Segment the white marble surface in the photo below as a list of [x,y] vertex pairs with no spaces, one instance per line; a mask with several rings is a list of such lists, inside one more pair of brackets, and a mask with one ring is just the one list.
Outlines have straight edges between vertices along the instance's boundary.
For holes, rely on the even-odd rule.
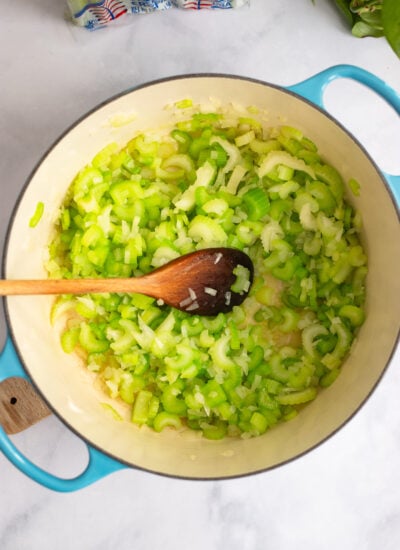
[[[128,469],[117,473],[75,494],[60,494],[49,491],[26,478],[0,454],[0,550],[72,549],[77,550],[139,549],[144,550],[217,550],[225,548],[232,550],[394,550],[400,548],[400,356],[398,352],[377,390],[355,418],[339,433],[311,453],[286,466],[264,474],[237,480],[213,482],[178,481]],[[350,63],[366,68],[400,91],[400,63],[383,39],[353,39],[329,0],[317,0],[314,7],[310,0],[252,0],[251,7],[228,12],[183,12],[176,10],[131,18],[118,26],[94,33],[72,27],[63,17],[65,6],[62,0],[20,0],[16,2],[1,2],[0,29],[0,171],[1,175],[0,236],[2,241],[13,204],[35,162],[61,131],[95,104],[129,87],[161,77],[192,72],[225,72],[260,78],[283,86],[295,83],[333,64]],[[400,175],[399,135],[400,122],[392,110],[360,86],[341,81],[331,85],[325,97],[329,109],[358,137],[383,169]],[[58,475],[76,475],[83,467],[87,453],[83,444],[52,416],[13,439],[19,447],[41,466]]]

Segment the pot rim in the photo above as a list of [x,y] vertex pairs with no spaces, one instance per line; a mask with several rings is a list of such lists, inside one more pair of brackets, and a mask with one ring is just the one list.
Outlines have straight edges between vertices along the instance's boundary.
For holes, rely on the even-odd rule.
[[[389,185],[382,171],[359,140],[339,121],[326,110],[305,97],[283,86],[275,84],[256,78],[226,73],[216,73],[204,72],[175,75],[149,81],[126,89],[102,101],[87,111],[66,128],[48,147],[39,159],[27,177],[14,205],[9,220],[5,237],[1,265],[2,276],[4,279],[10,240],[10,236],[19,207],[27,189],[39,168],[46,160],[56,146],[75,128],[88,117],[103,107],[118,99],[136,91],[172,81],[201,78],[230,79],[235,79],[272,88],[278,91],[291,96],[313,108],[336,125],[353,141],[376,171],[394,206],[397,217],[400,222],[400,209],[395,200]],[[350,422],[366,403],[379,384],[386,373],[400,341],[400,322],[396,339],[387,361],[378,379],[363,400],[351,415],[326,436],[315,444],[298,454],[290,458],[271,466],[239,474],[214,477],[196,477],[187,475],[171,474],[136,465],[118,457],[111,452],[92,442],[77,429],[73,427],[49,401],[46,396],[37,385],[29,369],[20,352],[17,339],[11,322],[7,296],[4,300],[4,310],[7,329],[17,356],[23,369],[27,374],[34,388],[52,412],[69,430],[86,444],[114,460],[130,468],[166,477],[183,480],[200,481],[215,481],[241,478],[262,473],[276,469],[294,461],[306,455],[330,439],[346,425]]]

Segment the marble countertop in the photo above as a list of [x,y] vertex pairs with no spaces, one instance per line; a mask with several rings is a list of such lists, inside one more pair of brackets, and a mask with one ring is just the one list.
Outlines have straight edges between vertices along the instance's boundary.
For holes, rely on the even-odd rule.
[[[60,494],[46,489],[26,478],[0,454],[0,548],[4,550],[66,549],[81,550],[135,549],[247,550],[355,550],[400,549],[400,353],[396,354],[380,385],[354,419],[329,440],[309,454],[277,470],[237,480],[209,482],[178,481],[126,468],[76,493]],[[72,26],[64,17],[65,5],[62,0],[24,0],[2,3],[0,23],[0,163],[1,171],[0,238],[3,243],[10,212],[27,177],[38,159],[61,132],[94,105],[130,87],[161,77],[198,72],[222,72],[252,77],[286,86],[300,81],[329,66],[346,63],[366,68],[400,91],[400,62],[383,39],[354,39],[329,0],[287,0],[251,0],[251,7],[221,12],[171,10],[148,15],[132,16],[106,29],[92,33]],[[370,91],[343,79],[330,85],[325,97],[327,108],[359,138],[382,169],[400,175],[399,135],[400,122],[392,110]],[[60,476],[76,475],[86,462],[86,447],[52,415],[13,439],[21,450],[43,468]]]

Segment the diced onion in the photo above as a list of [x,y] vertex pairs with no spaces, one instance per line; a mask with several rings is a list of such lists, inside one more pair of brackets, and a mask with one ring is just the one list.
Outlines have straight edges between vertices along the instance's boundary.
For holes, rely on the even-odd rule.
[[204,292],[209,295],[212,296],[216,296],[218,291],[214,288],[208,287],[204,287]]

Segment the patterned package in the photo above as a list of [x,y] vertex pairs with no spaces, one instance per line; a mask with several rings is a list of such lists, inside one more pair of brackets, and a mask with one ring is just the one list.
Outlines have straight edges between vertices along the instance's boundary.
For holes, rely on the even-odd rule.
[[203,9],[230,9],[240,7],[249,3],[250,0],[103,0],[92,2],[85,0],[66,0],[74,23],[91,30],[102,27],[124,15],[128,14],[149,13],[158,10],[164,10],[173,7],[198,10]]
[[173,4],[178,7],[188,9],[202,9],[206,8],[221,9],[227,9],[240,7],[250,2],[247,0],[172,0]]
[[158,10],[169,9],[172,5],[171,0],[103,0],[92,2],[85,0],[67,0],[73,22],[90,30],[102,27],[124,15],[136,13],[149,13]]

